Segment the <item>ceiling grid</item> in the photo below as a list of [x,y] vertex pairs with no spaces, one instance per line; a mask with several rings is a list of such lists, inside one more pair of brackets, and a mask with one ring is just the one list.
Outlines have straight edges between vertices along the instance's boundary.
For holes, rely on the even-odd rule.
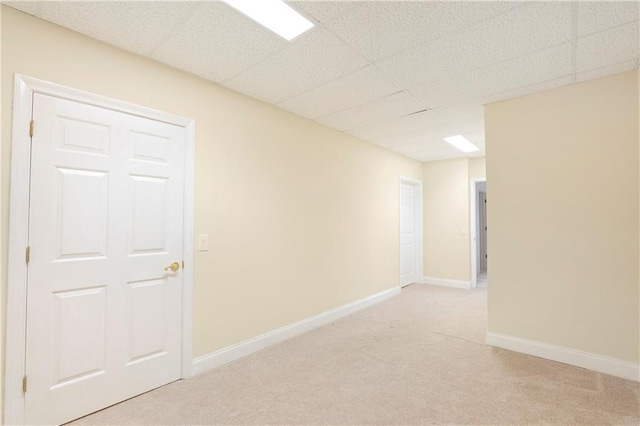
[[[9,1],[4,4],[104,42],[180,69],[412,158],[423,161],[484,155],[483,105],[637,68],[640,63],[640,1],[541,2],[495,1],[485,2],[443,1],[292,1],[286,2],[317,25],[289,43],[220,1],[195,2],[147,1]],[[481,149],[468,155],[447,144],[442,138],[461,134]]]

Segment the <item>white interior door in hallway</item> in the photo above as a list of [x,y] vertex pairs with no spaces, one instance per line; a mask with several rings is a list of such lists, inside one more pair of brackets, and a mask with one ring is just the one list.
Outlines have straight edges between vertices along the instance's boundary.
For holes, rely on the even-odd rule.
[[419,185],[412,182],[401,181],[400,188],[400,261],[400,285],[405,286],[419,281],[418,261],[420,261],[419,257],[418,240],[418,225],[419,219],[418,215],[419,197]]
[[29,255],[27,289],[26,363],[25,424],[60,424],[181,378],[181,343],[183,231],[185,152],[185,128],[109,109],[35,93],[33,99],[33,118],[35,126],[32,142],[29,224]]

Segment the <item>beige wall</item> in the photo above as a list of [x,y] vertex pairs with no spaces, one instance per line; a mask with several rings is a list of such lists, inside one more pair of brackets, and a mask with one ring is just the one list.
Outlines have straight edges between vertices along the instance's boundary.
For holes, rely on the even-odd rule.
[[424,234],[424,256],[423,264],[425,277],[469,282],[471,280],[470,269],[471,246],[470,199],[471,179],[485,179],[485,158],[470,159],[457,159],[423,163]]
[[634,71],[490,105],[484,110],[487,151],[487,181],[491,191],[488,215],[492,224],[488,251],[491,255],[489,298],[489,331],[533,340],[637,363],[639,355],[639,278],[638,221],[639,182],[638,77]]
[[[2,180],[1,197],[2,235],[7,235],[13,74],[18,73],[196,119],[196,178],[195,233],[210,235],[210,251],[195,254],[194,356],[202,355],[307,317],[398,285],[398,175],[421,179],[421,164],[253,99],[232,92],[214,84],[117,49],[2,6]],[[2,307],[6,302],[6,255],[2,255]],[[6,253],[7,241],[3,236],[2,253]]]
[[424,252],[423,273],[425,277],[469,281],[469,196],[468,159],[459,159],[424,163],[423,170]]
[[469,159],[469,179],[480,179],[478,180],[486,179],[486,162],[484,157],[480,158]]

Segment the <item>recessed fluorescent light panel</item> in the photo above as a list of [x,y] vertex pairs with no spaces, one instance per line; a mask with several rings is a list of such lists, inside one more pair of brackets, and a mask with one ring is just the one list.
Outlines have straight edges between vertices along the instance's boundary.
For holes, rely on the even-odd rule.
[[445,137],[444,140],[453,146],[460,150],[464,152],[470,152],[479,151],[479,148],[473,144],[461,135],[457,135],[450,137]]
[[315,25],[305,18],[296,11],[281,0],[223,0],[223,1],[262,25],[289,41],[313,27]]

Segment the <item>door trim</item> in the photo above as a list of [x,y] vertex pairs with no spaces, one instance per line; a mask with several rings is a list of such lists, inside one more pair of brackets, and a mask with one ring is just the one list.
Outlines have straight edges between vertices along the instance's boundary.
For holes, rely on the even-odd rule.
[[3,424],[24,424],[25,399],[22,390],[26,356],[27,270],[25,251],[28,244],[28,226],[30,175],[30,138],[28,130],[30,125],[34,94],[38,93],[113,110],[176,125],[185,129],[185,170],[183,248],[184,266],[183,272],[181,378],[191,377],[192,354],[193,244],[195,138],[195,121],[190,119],[67,87],[17,74],[14,78],[14,104],[13,108],[8,258],[5,362],[4,379]]
[[470,239],[470,264],[471,288],[477,288],[477,273],[478,251],[477,241],[479,214],[477,203],[477,189],[478,183],[486,182],[486,178],[475,178],[470,180]]
[[[415,233],[416,237],[415,241],[416,253],[416,263],[415,267],[416,275],[416,279],[415,283],[421,283],[423,274],[423,181],[404,176],[399,176],[398,189],[398,238],[400,235],[400,220],[401,198],[401,188],[403,183],[412,185],[417,194],[414,205],[416,221]],[[398,240],[398,265],[399,269],[398,274],[398,284],[401,288],[401,280],[400,260],[401,262],[400,237]]]

